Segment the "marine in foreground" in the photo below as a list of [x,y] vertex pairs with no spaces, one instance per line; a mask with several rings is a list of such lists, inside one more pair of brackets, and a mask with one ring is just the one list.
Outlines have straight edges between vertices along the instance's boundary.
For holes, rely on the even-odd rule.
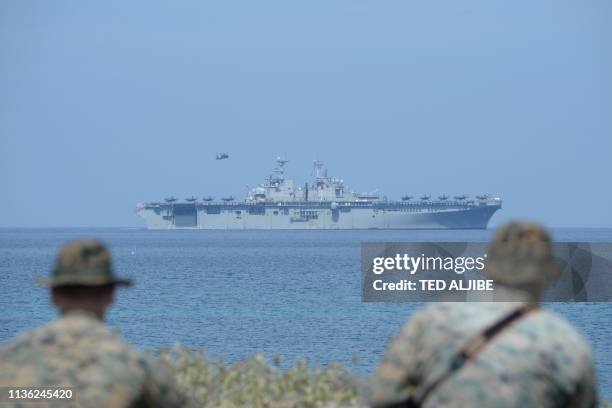
[[501,227],[496,233],[489,249],[486,271],[496,283],[503,300],[512,300],[512,302],[472,303],[443,303],[434,305],[417,312],[388,344],[381,362],[372,378],[368,394],[371,405],[377,407],[405,406],[410,407],[435,407],[439,406],[470,407],[595,407],[597,402],[595,375],[590,348],[581,335],[564,319],[539,307],[538,300],[543,289],[560,274],[553,257],[549,234],[543,229],[535,224],[514,222]]
[[[123,341],[104,324],[105,311],[112,303],[116,286],[132,284],[129,280],[116,277],[111,270],[110,254],[104,246],[95,240],[78,240],[68,244],[60,251],[50,279],[45,281],[51,288],[52,301],[61,313],[58,319],[33,330],[20,335],[0,348],[0,387],[6,389],[51,389],[70,390],[71,398],[61,398],[60,394],[36,398],[35,406],[122,407],[142,406],[175,407],[191,405],[191,400],[177,389],[174,379],[166,368],[151,360]],[[4,396],[0,406],[21,406],[27,402],[22,399],[8,399]],[[32,404],[32,398],[26,404]]]

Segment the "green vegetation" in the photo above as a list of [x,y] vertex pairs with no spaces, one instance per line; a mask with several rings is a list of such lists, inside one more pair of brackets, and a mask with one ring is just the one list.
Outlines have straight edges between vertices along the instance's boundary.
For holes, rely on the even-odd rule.
[[177,345],[171,348],[166,348],[159,351],[159,358],[173,369],[180,386],[194,394],[204,407],[268,407],[272,408],[291,407],[340,407],[353,406],[357,403],[358,380],[348,369],[336,362],[327,366],[310,366],[306,359],[298,360],[292,367],[284,370],[280,368],[280,356],[276,356],[270,361],[266,361],[263,354],[257,353],[242,361],[226,366],[223,359],[209,358],[202,349],[192,350]]
[[[314,407],[336,408],[356,406],[358,402],[358,394],[359,380],[345,367],[337,362],[326,366],[310,366],[306,359],[299,360],[291,367],[283,370],[279,367],[281,359],[278,355],[267,361],[262,353],[257,353],[247,359],[227,366],[222,358],[215,359],[207,356],[203,349],[194,350],[177,345],[170,348],[160,349],[158,357],[174,371],[180,386],[196,397],[201,402],[203,407],[255,407],[278,408],[301,407],[307,408]],[[604,401],[600,405],[604,408],[612,408],[612,403]]]

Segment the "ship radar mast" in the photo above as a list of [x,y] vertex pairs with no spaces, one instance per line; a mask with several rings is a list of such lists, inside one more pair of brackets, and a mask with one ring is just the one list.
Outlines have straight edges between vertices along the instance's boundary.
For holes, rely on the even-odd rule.
[[268,187],[272,187],[277,188],[284,182],[285,178],[284,176],[285,166],[289,161],[285,158],[278,156],[276,160],[277,166],[273,169],[272,174],[266,179]]
[[274,170],[274,172],[278,174],[280,179],[284,179],[284,168],[285,164],[289,162],[286,158],[281,158],[279,155],[276,160],[277,164],[277,166]]
[[327,174],[327,170],[324,166],[324,165],[323,161],[319,160],[314,160],[313,165],[313,169],[315,180],[315,182],[318,186],[327,184],[328,179]]

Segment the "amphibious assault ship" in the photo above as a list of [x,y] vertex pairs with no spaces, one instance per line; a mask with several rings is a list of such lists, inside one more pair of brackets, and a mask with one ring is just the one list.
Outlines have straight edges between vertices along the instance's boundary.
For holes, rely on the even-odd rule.
[[485,229],[492,215],[502,206],[501,198],[481,195],[472,199],[465,195],[452,196],[442,195],[436,198],[426,195],[417,198],[407,195],[398,200],[389,200],[375,192],[367,193],[356,192],[347,187],[342,179],[329,176],[323,162],[315,159],[312,184],[296,185],[293,180],[285,177],[285,168],[288,161],[279,157],[276,161],[277,165],[265,182],[249,190],[244,201],[237,202],[233,196],[216,198],[209,196],[199,198],[193,195],[182,201],[170,196],[161,202],[137,203],[136,211],[146,222],[148,229]]

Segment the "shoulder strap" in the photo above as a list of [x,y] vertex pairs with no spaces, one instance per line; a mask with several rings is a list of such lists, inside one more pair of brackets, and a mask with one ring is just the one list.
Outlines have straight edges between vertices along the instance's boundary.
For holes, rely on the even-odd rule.
[[523,305],[504,316],[480,332],[468,339],[458,352],[456,353],[447,370],[434,381],[415,395],[411,397],[407,404],[408,407],[417,407],[421,406],[433,390],[438,387],[452,375],[464,366],[464,364],[474,358],[495,336],[499,334],[507,328],[514,322],[538,308],[537,304],[530,303]]

